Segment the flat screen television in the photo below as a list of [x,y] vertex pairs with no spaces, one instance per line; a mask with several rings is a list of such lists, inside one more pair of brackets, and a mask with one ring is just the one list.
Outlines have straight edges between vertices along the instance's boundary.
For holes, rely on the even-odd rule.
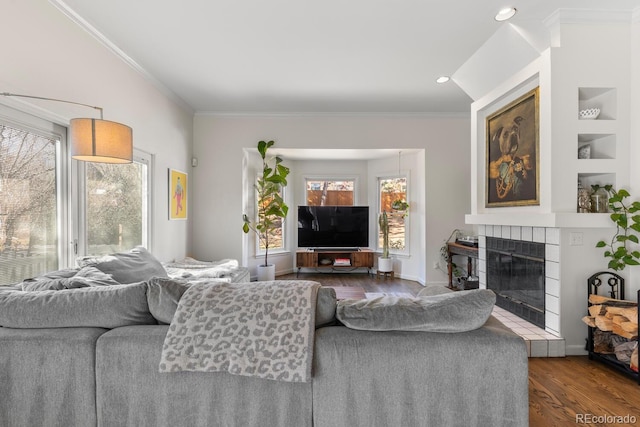
[[369,206],[298,206],[298,247],[319,248],[360,248],[369,246]]

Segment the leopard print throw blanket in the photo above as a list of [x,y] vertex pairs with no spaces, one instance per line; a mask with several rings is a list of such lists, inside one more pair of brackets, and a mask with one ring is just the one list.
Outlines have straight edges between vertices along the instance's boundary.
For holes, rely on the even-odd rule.
[[232,283],[196,283],[187,290],[180,300],[164,342],[159,368],[160,372],[192,371],[219,372],[290,382],[308,382],[311,378],[317,292],[320,284],[316,282],[275,280],[270,282]]

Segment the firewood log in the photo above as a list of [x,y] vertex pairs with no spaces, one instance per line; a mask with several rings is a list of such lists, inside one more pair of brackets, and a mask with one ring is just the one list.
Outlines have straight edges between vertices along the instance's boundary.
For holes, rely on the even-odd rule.
[[623,330],[636,336],[638,335],[638,325],[637,323],[629,322],[624,322],[619,324],[619,325]]
[[637,302],[624,300],[615,299],[603,296],[593,294],[589,294],[589,302],[592,304],[602,304],[610,306],[623,307],[637,307]]
[[594,352],[601,353],[613,353],[614,351],[612,340],[612,336],[611,332],[605,332],[595,328],[593,336]]
[[603,315],[606,312],[603,305],[593,305],[588,308],[589,313],[591,317],[595,317],[599,315]]
[[631,321],[637,324],[638,314],[638,307],[605,307],[606,312],[609,313],[621,315],[625,317]]
[[612,327],[612,332],[617,335],[625,338],[630,340],[634,339],[637,335],[637,329],[636,327],[635,333],[626,331],[621,325],[617,324],[613,324]]
[[628,322],[629,320],[624,316],[616,314],[612,314],[608,312],[606,312],[608,313],[604,316],[612,320],[613,323],[618,325],[624,322]]
[[613,324],[612,320],[607,318],[604,316],[597,316],[594,318],[597,328],[603,331],[612,331],[613,329]]
[[593,327],[595,328],[596,326],[594,318],[589,316],[584,316],[582,319],[582,321],[588,325],[589,327]]

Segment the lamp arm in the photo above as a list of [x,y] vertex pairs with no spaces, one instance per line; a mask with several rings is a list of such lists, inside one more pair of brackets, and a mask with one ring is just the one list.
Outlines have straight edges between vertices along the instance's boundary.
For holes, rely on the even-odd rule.
[[30,95],[17,94],[6,92],[0,92],[0,96],[15,97],[19,97],[37,99],[51,101],[66,103],[83,106],[99,110],[100,114],[100,119],[103,120],[103,108],[86,104],[77,102],[64,100],[45,97],[32,96]]

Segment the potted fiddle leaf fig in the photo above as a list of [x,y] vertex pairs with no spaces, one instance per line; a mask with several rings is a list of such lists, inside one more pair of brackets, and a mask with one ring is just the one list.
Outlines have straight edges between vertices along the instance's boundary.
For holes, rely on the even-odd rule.
[[389,224],[388,217],[386,211],[383,211],[379,218],[379,224],[383,239],[382,254],[378,259],[378,272],[391,272],[393,269],[393,264],[392,260],[389,255]]
[[275,280],[275,265],[268,262],[268,251],[274,244],[273,239],[276,230],[281,227],[289,209],[282,197],[282,190],[287,184],[287,177],[289,173],[289,168],[283,165],[281,157],[268,158],[268,150],[276,143],[272,141],[259,141],[257,147],[262,160],[262,172],[258,177],[257,182],[254,186],[257,196],[257,213],[255,222],[251,220],[247,214],[243,214],[243,233],[255,232],[255,233],[265,251],[263,264],[258,266],[258,281]]
[[[596,247],[601,248],[606,248],[604,254],[605,258],[609,258],[608,268],[618,271],[622,270],[629,265],[640,265],[640,251],[633,246],[639,244],[639,239],[636,233],[640,233],[640,202],[636,201],[631,203],[625,200],[630,196],[629,192],[623,189],[616,191],[611,184],[603,187],[609,194],[608,205],[611,213],[610,217],[616,226],[616,230],[610,242],[601,241],[597,242]],[[599,186],[593,186],[595,191],[599,189]]]

